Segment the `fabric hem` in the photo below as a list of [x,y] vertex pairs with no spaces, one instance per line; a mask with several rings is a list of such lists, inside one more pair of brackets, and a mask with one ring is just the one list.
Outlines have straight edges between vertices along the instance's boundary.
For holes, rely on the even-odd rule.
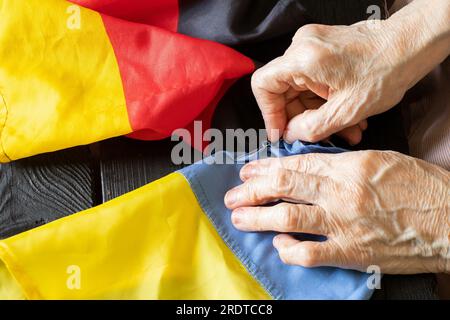
[[[189,183],[200,205],[213,224],[219,234],[232,251],[239,259],[248,271],[266,290],[274,299],[296,299],[298,298],[287,297],[272,279],[252,261],[251,257],[244,253],[237,242],[230,236],[226,229],[219,225],[218,225],[215,217],[217,214],[217,208],[211,204],[206,194],[204,187],[201,183],[197,173],[193,170],[189,170],[186,172],[180,171]],[[373,290],[365,290],[364,286],[358,285],[353,292],[348,293],[338,298],[329,295],[326,299],[358,300],[363,299],[368,299],[373,295]],[[333,148],[333,151],[338,152],[346,151],[339,148]],[[259,149],[252,153],[257,153],[261,150]],[[311,298],[314,300],[319,298]]]
[[6,123],[8,115],[8,110],[3,94],[0,93],[0,145],[0,163],[4,163],[11,162],[11,160],[7,154],[6,153],[3,143],[3,132],[6,125]]
[[19,264],[14,256],[5,243],[0,242],[0,259],[4,264],[7,270],[11,276],[17,283],[21,289],[24,295],[27,300],[35,299],[38,300],[42,299],[42,298],[38,291],[29,279],[26,273]]
[[[180,172],[190,185],[199,204],[209,219],[224,242],[241,262],[243,266],[271,297],[276,300],[284,299],[279,289],[277,289],[275,284],[270,281],[266,276],[242,251],[239,247],[217,223],[214,218],[212,212],[215,211],[210,204],[205,194],[200,182],[194,173],[191,172],[191,178],[195,179],[196,184],[193,184],[190,179]],[[201,192],[201,196],[197,194]],[[195,187],[198,186],[200,190]]]

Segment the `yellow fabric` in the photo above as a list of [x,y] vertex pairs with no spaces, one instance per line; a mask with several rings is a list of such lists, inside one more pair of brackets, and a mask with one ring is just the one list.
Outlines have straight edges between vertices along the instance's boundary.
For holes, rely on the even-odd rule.
[[41,153],[89,143],[110,137],[130,133],[131,129],[128,118],[125,99],[119,70],[115,56],[100,15],[90,10],[78,7],[68,2],[60,0],[0,0],[0,163]]
[[0,297],[4,300],[21,300],[26,299],[21,288],[14,278],[11,275],[9,271],[1,260],[0,263]]
[[99,206],[56,221],[0,242],[0,258],[10,271],[7,275],[10,280],[0,279],[0,294],[14,290],[18,286],[10,277],[16,278],[25,296],[32,299],[270,299],[269,295],[247,271],[222,240],[199,205],[188,183],[180,173],[174,173],[168,176]]

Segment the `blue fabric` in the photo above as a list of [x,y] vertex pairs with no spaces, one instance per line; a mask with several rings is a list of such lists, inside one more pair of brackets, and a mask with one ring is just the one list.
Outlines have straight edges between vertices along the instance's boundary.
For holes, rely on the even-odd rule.
[[[206,164],[212,162],[210,158],[205,161],[186,167],[180,171],[188,180],[203,210],[208,216],[218,232],[227,245],[242,262],[247,269],[271,295],[275,299],[369,299],[373,291],[366,286],[368,274],[355,271],[328,267],[312,268],[305,268],[298,266],[289,266],[282,263],[272,243],[275,232],[241,232],[234,228],[230,218],[231,212],[225,206],[223,200],[225,193],[231,188],[240,184],[239,173],[242,164]],[[260,158],[262,154],[266,154],[269,148],[271,157],[281,157],[290,155],[312,153],[334,153],[345,152],[344,148],[326,147],[320,145],[304,144],[298,141],[293,144],[289,144],[282,142],[278,145],[266,145],[257,151],[246,156],[249,161]],[[217,156],[234,157],[231,153],[223,152],[215,155]],[[312,237],[312,240],[321,240],[316,237]],[[305,238],[306,234],[298,236]]]

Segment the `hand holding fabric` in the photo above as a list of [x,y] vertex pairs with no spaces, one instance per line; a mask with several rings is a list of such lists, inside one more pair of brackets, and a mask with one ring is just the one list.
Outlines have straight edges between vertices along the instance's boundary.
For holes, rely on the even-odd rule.
[[[233,209],[232,222],[239,229],[245,231],[262,231],[271,230],[286,233],[299,232],[325,235],[328,239],[324,242],[298,241],[290,234],[282,234],[274,237],[274,245],[284,263],[308,267],[323,266],[333,266],[364,271],[371,265],[378,265],[383,273],[393,273],[450,272],[450,173],[441,168],[395,152],[362,151],[337,154],[312,154],[260,160],[252,162],[243,167],[240,173],[243,184],[229,191],[225,198],[226,207]],[[264,205],[281,199],[289,201],[269,206]]]
[[[297,139],[312,142],[316,142],[345,129],[341,134],[353,145],[361,140],[361,131],[366,127],[365,118],[387,111],[402,100],[404,93],[450,54],[450,2],[446,0],[439,0],[431,2],[424,0],[416,0],[385,21],[365,21],[349,26],[306,25],[298,30],[285,54],[269,63],[255,72],[252,78],[252,89],[263,115],[270,140],[275,142],[282,134],[284,139],[291,142]],[[319,107],[307,108],[303,102],[302,95],[309,91],[324,99],[324,104]]]

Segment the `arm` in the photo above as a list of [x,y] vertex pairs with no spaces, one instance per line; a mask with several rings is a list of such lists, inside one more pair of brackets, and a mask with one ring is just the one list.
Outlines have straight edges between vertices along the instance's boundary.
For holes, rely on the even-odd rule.
[[[283,134],[285,139],[289,141],[300,139],[308,141],[317,141],[325,138],[334,133],[359,124],[368,117],[388,110],[401,100],[405,92],[450,54],[450,2],[446,0],[427,1],[423,0],[415,0],[388,19],[377,24],[361,22],[351,26],[338,26],[308,25],[299,29],[286,53],[254,73],[252,80],[252,88],[263,115],[271,140],[276,140]],[[296,113],[289,109],[298,108],[298,102],[305,91],[311,91],[327,101],[317,109],[302,108]],[[361,140],[359,135],[354,142]]]
[[388,41],[397,42],[393,55],[401,66],[405,67],[400,70],[401,78],[405,79],[404,88],[409,89],[419,81],[437,65],[441,63],[450,53],[450,2],[445,0],[430,1],[422,0],[414,0],[384,22],[384,28],[393,32],[387,33]]
[[[225,198],[226,205],[233,210],[232,221],[237,228],[244,231],[262,231],[271,230],[285,233],[300,232],[325,235],[328,239],[323,242],[299,241],[287,233],[274,237],[274,245],[285,263],[308,267],[323,266],[333,266],[364,271],[371,265],[377,265],[383,273],[393,274],[450,272],[450,173],[439,167],[395,152],[361,151],[338,154],[309,154],[278,159],[274,158],[251,162],[242,168],[241,177],[244,183],[228,192]],[[290,200],[270,207],[262,205],[279,199]]]

